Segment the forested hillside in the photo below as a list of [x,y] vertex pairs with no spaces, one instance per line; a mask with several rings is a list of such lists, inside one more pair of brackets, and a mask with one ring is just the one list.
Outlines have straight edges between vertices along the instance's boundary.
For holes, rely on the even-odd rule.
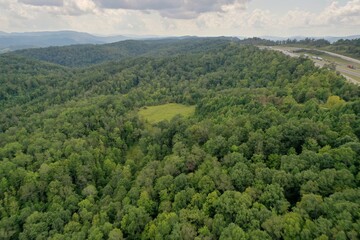
[[146,56],[150,57],[161,56],[166,56],[179,54],[183,54],[189,52],[193,53],[206,51],[225,43],[232,41],[238,41],[238,39],[221,37],[213,38],[187,37],[182,38],[168,38],[157,40],[127,40],[109,44],[99,45],[77,45],[61,47],[40,48],[20,50],[15,52],[16,54],[34,59],[46,61],[66,66],[75,67],[82,67],[110,61],[117,61],[134,57]]
[[[16,54],[0,55],[0,239],[284,239],[359,239],[360,219],[360,98],[360,87],[346,82],[344,78],[332,71],[315,67],[311,60],[300,58],[290,58],[280,53],[242,45],[231,40],[208,39],[196,40],[188,39],[184,42],[143,44],[146,50],[137,49],[121,50],[98,65],[80,68],[64,66],[83,66],[98,61],[74,62],[72,56],[95,52],[70,47],[70,52],[61,52],[51,55],[56,48],[47,49],[39,59],[54,63],[44,62]],[[139,111],[169,103],[176,103],[195,108],[195,112],[154,123],[149,122]]]

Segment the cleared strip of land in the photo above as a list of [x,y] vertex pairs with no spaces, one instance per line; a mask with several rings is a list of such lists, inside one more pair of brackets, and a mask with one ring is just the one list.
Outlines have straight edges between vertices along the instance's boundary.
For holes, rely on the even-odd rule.
[[186,117],[193,115],[195,111],[195,106],[188,106],[180,104],[173,103],[169,103],[169,104],[160,105],[156,106],[152,106],[144,107],[139,110],[139,114],[141,118],[142,118],[150,124],[154,124],[160,122],[164,120],[171,120],[174,116],[179,115]]
[[360,60],[352,58],[338,54],[326,51],[321,50],[304,48],[283,46],[274,46],[270,47],[266,46],[261,46],[260,49],[267,49],[272,50],[279,51],[289,56],[293,57],[297,57],[304,56],[309,58],[313,60],[316,66],[322,67],[325,65],[329,65],[333,64],[336,70],[340,73],[350,82],[356,84],[360,84]]

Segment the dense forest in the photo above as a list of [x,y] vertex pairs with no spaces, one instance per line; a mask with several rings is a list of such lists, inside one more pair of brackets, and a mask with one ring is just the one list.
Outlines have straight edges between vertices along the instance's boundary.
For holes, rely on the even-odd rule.
[[[0,54],[0,239],[224,239],[359,239],[360,219],[360,87],[346,82],[343,77],[328,69],[315,67],[311,60],[300,58],[290,58],[278,52],[266,50],[225,38],[176,40],[170,43],[124,42],[115,44],[120,50],[109,58],[100,55],[101,60],[92,61],[80,47],[53,48],[34,50],[29,56],[16,54]],[[140,108],[175,103],[195,107],[195,113],[185,117],[180,114],[171,119],[151,124],[139,115]],[[102,46],[93,46],[89,54],[95,54]]]
[[193,53],[206,51],[214,48],[217,46],[230,41],[240,41],[236,38],[230,38],[220,37],[214,38],[188,37],[184,37],[180,38],[171,38],[142,40],[129,40],[107,44],[99,45],[87,44],[89,45],[76,45],[59,47],[41,48],[34,48],[15,51],[16,54],[34,59],[45,61],[71,67],[83,67],[110,61],[116,61],[143,56],[144,57],[156,57],[183,54],[189,52]]
[[360,39],[346,40],[341,39],[333,43],[323,39],[306,38],[301,40],[291,39],[276,41],[268,40],[255,37],[243,39],[222,37],[213,38],[191,37],[184,37],[180,38],[170,38],[142,40],[128,40],[114,43],[99,45],[90,44],[43,48],[35,48],[20,50],[13,52],[17,55],[36,60],[40,60],[69,67],[86,67],[111,61],[120,61],[125,59],[143,57],[165,57],[171,55],[176,55],[188,53],[198,53],[213,49],[225,42],[236,42],[242,45],[273,46],[283,45],[287,46],[311,48],[323,50],[345,55],[354,58],[360,59]]

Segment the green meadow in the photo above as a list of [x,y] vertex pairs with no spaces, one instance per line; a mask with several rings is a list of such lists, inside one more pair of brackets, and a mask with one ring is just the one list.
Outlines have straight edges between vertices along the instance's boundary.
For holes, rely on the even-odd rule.
[[169,104],[160,105],[156,106],[150,106],[141,108],[139,112],[139,115],[150,124],[154,124],[164,120],[170,120],[175,116],[179,114],[180,115],[185,117],[193,115],[195,111],[195,106],[188,106],[180,104],[173,103],[169,103]]

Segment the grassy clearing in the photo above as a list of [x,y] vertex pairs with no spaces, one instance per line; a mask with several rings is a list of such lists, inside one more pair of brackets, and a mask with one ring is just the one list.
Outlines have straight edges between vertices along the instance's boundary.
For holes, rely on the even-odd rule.
[[154,124],[164,120],[170,120],[175,116],[179,114],[185,117],[193,115],[195,111],[195,106],[188,106],[180,104],[172,103],[168,103],[170,104],[167,104],[155,106],[144,107],[139,110],[139,115],[144,119],[150,124]]

